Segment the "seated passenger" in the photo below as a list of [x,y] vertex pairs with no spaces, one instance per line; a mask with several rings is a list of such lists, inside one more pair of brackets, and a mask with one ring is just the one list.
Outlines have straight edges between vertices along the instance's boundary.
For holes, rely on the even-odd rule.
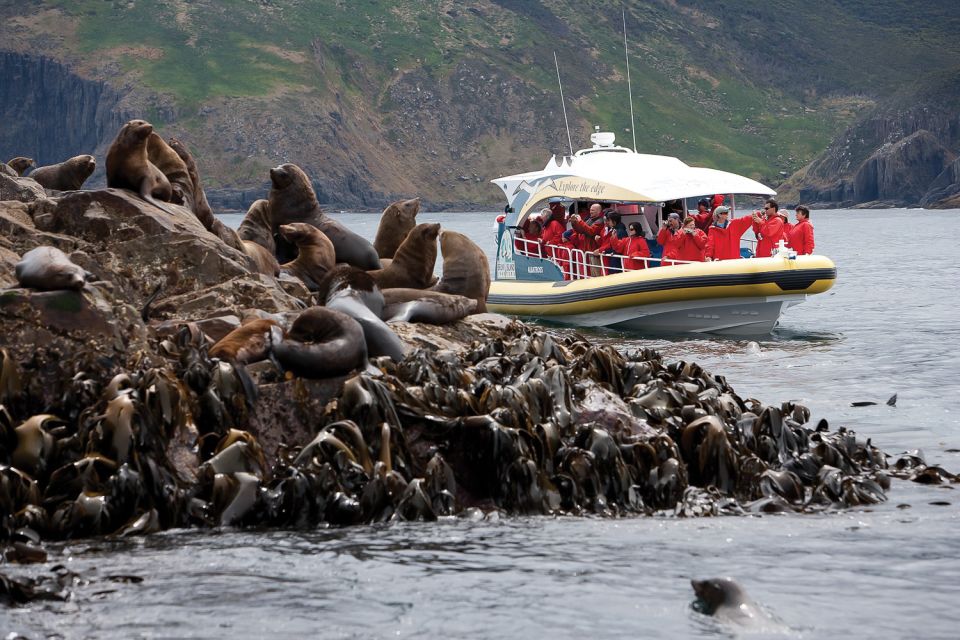
[[695,220],[690,216],[684,219],[682,228],[675,235],[676,240],[669,255],[665,252],[664,257],[680,261],[695,262],[703,262],[705,257],[704,253],[707,242],[707,236],[700,230],[696,228]]
[[709,230],[705,254],[706,261],[735,259],[740,257],[740,240],[747,229],[751,227],[752,222],[752,215],[747,215],[730,221],[730,208],[725,206],[718,206],[713,215],[715,221]]
[[641,258],[649,258],[650,254],[649,247],[642,233],[640,225],[636,222],[632,222],[627,226],[628,234],[626,238],[612,238],[610,242],[612,250],[624,256],[623,261],[623,271],[645,269],[648,263]]
[[797,223],[792,225],[787,232],[789,246],[800,255],[809,255],[813,253],[814,249],[814,230],[812,225],[809,221],[809,209],[803,205],[798,205],[795,210]]
[[758,240],[756,248],[756,257],[771,257],[773,249],[781,239],[785,239],[784,220],[779,213],[777,201],[767,200],[762,216],[760,211],[755,211],[752,216],[753,222],[753,229]]
[[[515,247],[518,253],[535,257],[542,257],[541,242],[542,244],[542,228],[539,215],[528,218],[523,227],[517,230],[515,240]],[[544,211],[549,215],[549,209]]]

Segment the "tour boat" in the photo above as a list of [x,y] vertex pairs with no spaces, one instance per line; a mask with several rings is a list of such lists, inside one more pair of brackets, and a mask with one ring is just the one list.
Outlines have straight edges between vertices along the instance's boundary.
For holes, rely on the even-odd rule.
[[607,327],[657,333],[707,333],[731,335],[757,335],[771,332],[786,309],[805,300],[808,296],[828,291],[838,275],[833,261],[822,255],[799,255],[780,244],[772,257],[752,258],[753,233],[748,229],[741,243],[741,259],[717,261],[661,264],[657,244],[649,242],[653,257],[644,260],[647,268],[630,271],[616,267],[618,257],[622,265],[624,256],[605,256],[568,247],[546,245],[525,239],[517,232],[548,203],[559,201],[571,209],[594,203],[616,208],[624,224],[637,220],[649,240],[661,226],[666,203],[680,201],[686,212],[688,200],[721,194],[734,212],[736,196],[773,197],[775,192],[757,181],[728,172],[688,166],[677,158],[644,154],[614,144],[614,133],[598,132],[591,136],[593,146],[569,156],[552,158],[543,170],[503,177],[493,180],[508,198],[504,216],[498,218],[495,274],[486,303],[490,311],[579,327]]

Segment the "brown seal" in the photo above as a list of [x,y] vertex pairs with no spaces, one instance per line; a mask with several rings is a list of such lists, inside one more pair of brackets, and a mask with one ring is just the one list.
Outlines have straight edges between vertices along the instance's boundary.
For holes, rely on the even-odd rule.
[[311,224],[303,223],[293,223],[279,226],[281,237],[297,246],[298,255],[293,261],[283,264],[281,268],[302,280],[309,290],[316,290],[319,284],[335,265],[335,250],[331,242],[325,234]]
[[491,280],[488,260],[483,250],[465,235],[444,229],[440,234],[440,246],[443,258],[443,269],[440,282],[431,289],[443,293],[457,294],[474,299],[478,302],[476,313],[486,313],[486,300]]
[[183,159],[156,131],[152,131],[147,137],[147,159],[162,172],[171,185],[171,201],[182,205],[192,201],[195,188],[186,164]]
[[17,176],[22,176],[27,169],[35,165],[34,159],[25,157],[19,156],[9,160],[6,164],[16,172]]
[[279,276],[281,268],[274,255],[257,243],[250,241],[241,240],[244,253],[251,259],[255,267],[256,272],[273,277]]
[[271,348],[272,340],[282,334],[279,324],[274,320],[270,319],[253,319],[233,330],[214,345],[209,352],[210,357],[220,358],[222,360],[247,364],[267,359]]
[[276,254],[276,244],[273,233],[273,225],[270,218],[269,201],[260,198],[251,205],[238,229],[239,236],[242,240],[254,242],[262,246],[272,254]]
[[70,191],[79,189],[96,168],[96,162],[93,155],[79,155],[57,164],[36,168],[29,177],[35,180],[46,189],[61,191]]
[[374,246],[381,259],[392,258],[408,234],[416,224],[416,216],[419,211],[420,198],[392,202],[382,213],[374,242]]
[[460,319],[476,312],[477,301],[463,296],[427,290],[404,288],[383,289],[384,306],[381,316],[386,321],[424,322],[430,324],[446,324]]
[[45,290],[73,289],[77,290],[82,289],[86,281],[95,277],[74,263],[60,250],[54,247],[42,246],[33,249],[25,254],[15,267],[16,276],[20,286]]
[[[272,186],[268,198],[270,206],[270,218],[274,230],[281,225],[293,222],[306,222],[318,228],[330,239],[336,251],[336,262],[344,262],[365,270],[380,269],[379,256],[370,242],[324,214],[320,207],[309,178],[299,167],[293,164],[285,164],[270,170],[270,174]],[[293,247],[278,238],[277,255],[281,261],[288,261],[294,258]]]
[[[164,174],[148,159],[147,141],[154,128],[151,124],[142,120],[131,120],[122,127],[110,147],[106,157],[107,187],[126,189],[136,192],[145,200],[155,203],[159,201],[170,202],[172,193],[170,182]],[[163,205],[159,205],[162,209],[167,210]]]
[[437,256],[437,239],[441,226],[437,223],[421,223],[409,232],[390,263],[386,268],[369,272],[381,289],[406,287],[404,288],[425,289],[437,283],[433,274]]
[[[237,232],[224,224],[218,219],[214,215],[205,195],[195,160],[183,143],[175,138],[170,138],[169,147],[184,162],[189,178],[189,182],[184,184],[183,188],[189,190],[190,194],[184,194],[184,205],[193,212],[206,229],[224,241],[227,245],[251,255],[245,248]],[[178,178],[178,183],[183,180]],[[270,251],[271,257],[274,252]]]
[[355,369],[363,367],[367,359],[366,343],[361,325],[353,318],[339,311],[322,307],[312,307],[302,312],[296,319],[282,341],[273,345],[273,352],[280,364],[299,376],[310,378],[327,378],[345,375]]

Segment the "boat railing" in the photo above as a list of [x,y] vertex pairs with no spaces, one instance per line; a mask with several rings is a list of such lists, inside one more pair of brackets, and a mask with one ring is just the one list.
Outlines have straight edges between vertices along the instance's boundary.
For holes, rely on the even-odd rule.
[[[545,259],[557,265],[561,271],[565,280],[573,280],[586,279],[645,268],[689,263],[689,261],[677,260],[669,260],[663,261],[659,258],[621,255],[623,254],[586,251],[561,245],[545,244],[538,239],[529,239],[515,235],[514,246],[517,253],[528,257]],[[636,265],[639,261],[643,266],[630,268],[625,265]]]

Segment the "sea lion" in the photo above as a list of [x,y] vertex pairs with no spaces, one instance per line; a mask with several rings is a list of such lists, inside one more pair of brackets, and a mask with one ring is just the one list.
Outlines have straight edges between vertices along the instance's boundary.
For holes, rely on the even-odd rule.
[[146,147],[148,160],[162,172],[171,185],[171,201],[182,205],[193,204],[194,184],[189,173],[187,165],[184,160],[156,131],[152,131],[147,137]]
[[363,367],[367,359],[366,343],[361,325],[353,318],[337,310],[320,307],[311,307],[299,315],[281,342],[273,344],[273,353],[282,366],[299,376],[309,378],[325,378],[345,375],[351,371]]
[[96,167],[95,157],[91,155],[79,155],[57,164],[37,168],[29,176],[46,189],[61,191],[78,190],[94,171]]
[[437,253],[437,239],[441,226],[437,223],[424,223],[416,226],[410,231],[386,268],[368,272],[381,289],[392,288],[404,288],[425,289],[437,283],[433,274]]
[[243,324],[229,333],[214,345],[209,351],[209,357],[243,364],[247,364],[263,360],[268,358],[274,339],[278,339],[283,335],[278,323],[271,319],[254,319]]
[[403,288],[383,289],[384,306],[381,316],[387,322],[395,321],[420,322],[431,324],[446,324],[460,319],[476,312],[477,301],[463,296],[426,290]]
[[323,279],[318,288],[318,295],[327,308],[338,310],[356,319],[362,327],[369,356],[386,355],[398,362],[402,361],[405,355],[406,348],[401,340],[381,318],[384,303],[382,294],[373,279],[368,273],[348,265],[338,265]]
[[[295,164],[284,164],[270,170],[270,174],[272,186],[268,197],[270,208],[270,218],[274,230],[281,225],[293,222],[304,222],[312,224],[323,232],[329,238],[336,250],[336,262],[344,262],[365,270],[380,269],[378,254],[370,242],[324,214],[320,208],[313,188],[307,175]],[[293,259],[292,246],[278,238],[277,247],[277,257],[283,262]]]
[[276,255],[276,244],[273,233],[274,226],[270,218],[269,201],[262,199],[258,199],[250,206],[238,229],[238,235],[242,240],[255,242],[261,245],[272,254]]
[[296,259],[283,265],[282,268],[302,280],[307,287],[312,291],[317,289],[320,282],[335,265],[335,250],[333,245],[323,232],[312,225],[307,223],[292,223],[279,226],[280,235],[287,241],[296,245],[298,252]]
[[35,165],[35,161],[31,158],[19,156],[7,161],[6,165],[13,169],[16,172],[17,176],[22,176],[27,169]]
[[461,295],[477,300],[476,313],[486,313],[486,300],[491,280],[488,260],[482,249],[465,235],[444,229],[440,234],[440,246],[443,258],[443,269],[440,282],[431,289],[440,292]]
[[151,124],[142,120],[131,120],[121,128],[109,149],[106,158],[107,187],[132,190],[145,200],[168,212],[173,213],[157,201],[170,202],[172,193],[171,184],[165,175],[148,158],[147,141],[154,128]]
[[772,625],[778,627],[784,626],[764,611],[749,597],[741,586],[734,579],[727,577],[702,580],[690,580],[697,598],[691,606],[696,610],[707,615],[711,615],[721,621],[743,625],[768,627]]
[[45,290],[51,290],[70,289],[79,290],[83,288],[86,281],[93,280],[95,276],[74,263],[60,250],[54,247],[45,246],[35,248],[23,255],[22,259],[15,265],[15,273],[20,286]]
[[392,258],[408,234],[414,227],[416,223],[416,216],[419,211],[420,198],[392,202],[382,213],[374,242],[374,246],[380,258]]
[[244,253],[254,262],[256,272],[275,277],[279,276],[281,267],[275,257],[266,249],[260,245],[254,242],[241,240]]

